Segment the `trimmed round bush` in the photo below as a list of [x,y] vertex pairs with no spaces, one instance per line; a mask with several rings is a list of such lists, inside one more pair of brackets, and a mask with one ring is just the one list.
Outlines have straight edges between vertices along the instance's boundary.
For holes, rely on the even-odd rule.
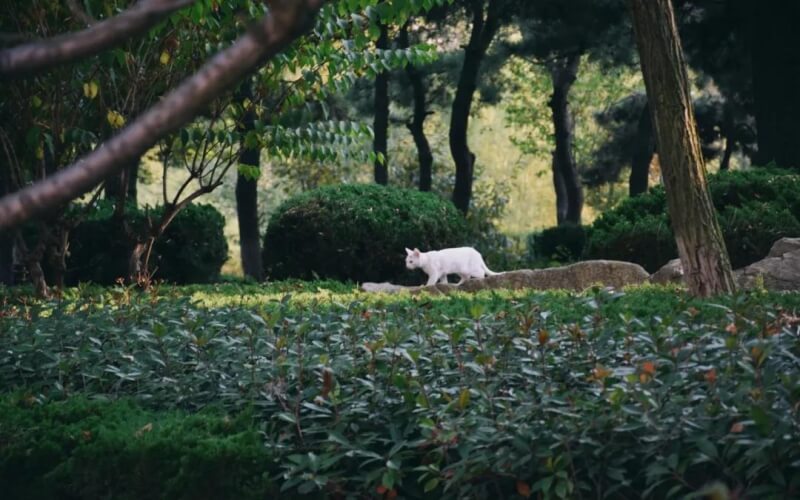
[[[733,267],[741,268],[765,257],[773,243],[782,237],[800,236],[800,177],[782,169],[757,168],[752,170],[722,172],[709,176],[709,188]],[[605,258],[631,261],[639,264],[652,273],[678,255],[666,206],[666,197],[663,187],[659,186],[639,196],[625,200],[620,206],[601,215],[593,224],[584,254],[588,258]]]
[[304,279],[326,278],[359,282],[388,280],[408,282],[412,275],[404,268],[405,248],[418,248],[424,251],[462,245],[467,241],[467,228],[464,219],[451,203],[429,193],[377,185],[340,185],[324,187],[300,194],[284,202],[271,217],[264,239],[263,260],[267,275],[273,279],[299,278]]
[[[154,278],[180,284],[191,283],[206,283],[218,280],[221,268],[228,256],[228,245],[223,231],[225,221],[221,213],[212,206],[205,204],[189,204],[181,210],[156,242],[150,260],[151,267],[158,267]],[[79,282],[90,282],[109,285],[128,275],[128,265],[132,244],[121,221],[113,217],[113,209],[109,203],[101,203],[95,211],[72,231],[70,238],[70,254],[67,261],[67,283],[73,285]],[[126,219],[133,230],[140,231],[145,225],[145,211],[131,208],[126,212]],[[163,207],[157,207],[148,213],[154,219],[160,217]]]
[[528,238],[528,253],[530,261],[535,261],[544,259],[562,262],[572,262],[580,259],[586,244],[587,232],[585,227],[572,224],[566,224],[545,229],[540,232],[531,234]]

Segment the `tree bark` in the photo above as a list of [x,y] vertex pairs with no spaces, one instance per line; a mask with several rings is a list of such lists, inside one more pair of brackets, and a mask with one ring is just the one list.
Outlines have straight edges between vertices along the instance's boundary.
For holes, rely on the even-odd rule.
[[797,143],[800,138],[800,123],[797,118],[800,114],[800,58],[797,51],[800,46],[800,32],[796,25],[800,15],[800,3],[771,0],[762,0],[751,3],[751,49],[753,80],[753,93],[757,133],[758,151],[755,157],[756,164],[765,165],[772,162],[781,167],[800,169],[800,148]]
[[484,14],[485,0],[472,0],[470,4],[472,9],[472,25],[468,44],[465,49],[464,59],[452,107],[449,135],[449,145],[456,169],[454,190],[452,199],[456,207],[464,214],[468,212],[472,191],[475,156],[469,148],[467,137],[469,117],[482,61],[499,27],[498,10],[499,0],[488,0],[488,6]]
[[[430,145],[424,130],[424,121],[429,113],[427,109],[427,94],[422,72],[412,64],[407,64],[406,73],[413,91],[413,117],[405,124],[412,135],[418,152],[419,170],[419,191],[430,191],[432,187],[432,173],[433,157]],[[400,47],[404,49],[409,47],[408,32],[408,22],[401,29],[398,42]]]
[[[382,70],[375,76],[374,109],[374,120],[373,127],[374,133],[373,150],[376,156],[374,164],[374,179],[377,184],[388,185],[388,157],[387,153],[389,110],[389,97],[388,93],[389,73],[385,68],[379,68]],[[379,37],[375,47],[380,50],[387,50],[389,45],[388,26],[381,23]]]
[[[235,194],[238,225],[240,237],[240,256],[244,275],[260,282],[263,278],[263,267],[261,253],[259,227],[257,179],[243,175],[240,170],[237,174]],[[255,122],[256,116],[252,108],[245,111],[242,122],[236,126],[242,137],[242,142],[239,153],[239,164],[255,167],[260,167],[260,149],[256,147],[247,147],[246,135],[255,130]],[[242,104],[248,99],[252,100],[252,85],[250,81],[245,81],[239,91],[239,98]]]
[[[576,79],[580,61],[580,53],[575,53],[556,61],[549,66],[553,84],[553,93],[549,102],[552,114],[555,136],[555,149],[553,153],[553,168],[558,172],[558,176],[563,184],[563,191],[566,196],[566,209],[563,219],[559,224],[567,223],[580,225],[583,205],[583,194],[580,176],[578,174],[573,152],[574,134],[574,123],[569,108],[569,92]],[[556,187],[558,204],[558,185]]]
[[565,182],[562,174],[556,163],[556,155],[552,154],[552,168],[553,180],[556,202],[556,211],[557,225],[562,225],[567,222],[566,218],[568,209],[568,202]]
[[728,255],[708,189],[700,142],[696,128],[685,63],[671,1],[667,0],[629,0],[642,70],[644,76],[667,197],[669,212],[683,268],[690,292],[698,297],[734,292],[735,285]]
[[629,179],[629,196],[633,197],[648,191],[649,171],[655,151],[655,139],[653,135],[653,130],[650,111],[648,103],[645,103],[640,116],[637,128],[636,139],[631,159],[631,173]]
[[105,198],[109,200],[114,200],[119,206],[123,207],[130,203],[136,206],[137,202],[138,188],[137,190],[138,175],[140,164],[140,158],[137,158],[124,167],[122,171],[110,177],[105,184],[104,191]]

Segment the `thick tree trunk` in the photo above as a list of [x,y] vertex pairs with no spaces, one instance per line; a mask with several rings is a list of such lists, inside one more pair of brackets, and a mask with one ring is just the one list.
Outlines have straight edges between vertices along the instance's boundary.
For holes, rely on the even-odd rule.
[[[261,255],[257,200],[257,181],[239,173],[237,177],[236,190],[237,214],[240,237],[240,255],[244,275],[260,282],[263,278],[263,272]],[[240,162],[253,161],[258,162],[258,152],[248,159],[243,150],[240,158]]]
[[[433,157],[430,145],[424,131],[424,121],[429,113],[427,109],[427,95],[422,72],[412,64],[407,64],[406,73],[413,91],[413,117],[405,124],[413,137],[418,153],[419,169],[419,191],[430,191],[432,187],[432,173]],[[402,28],[399,35],[399,48],[404,49],[409,47],[408,32],[408,22]]]
[[[387,153],[389,110],[389,97],[388,92],[389,72],[380,67],[381,71],[375,76],[374,111],[374,121],[373,128],[374,132],[373,149],[376,156],[374,164],[374,177],[376,184],[388,185],[388,157]],[[376,44],[377,49],[385,50],[389,47],[388,26],[381,24],[379,38]]]
[[734,292],[735,285],[728,255],[708,189],[700,143],[696,128],[685,63],[671,1],[667,0],[629,0],[644,79],[646,86],[671,221],[686,279],[691,293],[699,297]]
[[629,179],[629,196],[633,197],[648,191],[648,186],[650,166],[655,152],[655,140],[653,133],[650,109],[648,104],[646,103],[641,113],[637,127],[636,140],[631,160],[631,173]]
[[138,189],[137,191],[138,174],[140,165],[140,159],[136,159],[125,167],[120,173],[113,176],[106,181],[104,192],[105,198],[116,202],[118,207],[131,203],[135,206],[137,202]]
[[484,0],[473,0],[471,4],[472,12],[472,24],[469,42],[465,49],[464,59],[452,107],[449,135],[449,145],[456,169],[454,190],[452,199],[456,207],[464,214],[468,212],[472,191],[475,156],[469,148],[467,137],[469,117],[482,61],[499,27],[497,16],[498,0],[488,0],[488,7],[484,15]]
[[[246,176],[238,171],[235,193],[238,225],[240,237],[240,256],[244,275],[260,281],[264,278],[261,255],[259,228],[258,203],[257,180]],[[260,150],[256,148],[249,148],[242,144],[239,156],[239,163],[245,165],[256,167],[260,167]],[[241,123],[238,127],[239,131],[243,138],[254,129],[255,115],[252,110],[247,110]],[[241,99],[252,98],[252,90],[248,81],[242,85],[240,92]]]
[[583,206],[583,194],[581,182],[575,162],[573,149],[574,135],[574,124],[570,113],[568,100],[571,88],[576,79],[580,61],[580,54],[574,54],[556,61],[549,66],[553,83],[553,93],[549,102],[551,108],[555,134],[555,149],[553,153],[553,168],[558,172],[561,179],[566,197],[566,212],[563,219],[559,224],[568,223],[579,225],[581,221],[581,214]]
[[800,29],[796,26],[800,16],[800,3],[795,1],[762,0],[751,3],[751,45],[753,80],[753,92],[757,130],[758,150],[755,160],[760,166],[773,162],[779,166],[800,169],[800,148],[797,143],[800,138],[800,61]]
[[553,180],[556,202],[556,211],[557,225],[562,225],[567,222],[568,200],[565,182],[562,174],[556,163],[556,157],[553,153],[552,162],[552,168]]

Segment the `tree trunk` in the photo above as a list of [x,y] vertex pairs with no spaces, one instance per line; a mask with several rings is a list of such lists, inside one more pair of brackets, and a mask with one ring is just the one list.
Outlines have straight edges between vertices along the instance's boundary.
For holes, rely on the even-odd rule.
[[469,148],[467,137],[469,117],[476,87],[481,63],[497,31],[499,24],[497,16],[498,0],[488,0],[488,7],[484,16],[484,0],[472,0],[472,25],[469,41],[465,50],[464,59],[452,107],[449,135],[449,145],[456,169],[454,190],[452,199],[456,207],[464,214],[468,212],[472,191],[475,156]]
[[120,206],[124,207],[127,203],[137,204],[137,188],[138,174],[140,163],[140,159],[136,159],[125,167],[120,173],[109,178],[105,184],[104,194],[106,199],[113,200],[117,203],[118,210],[122,210]]
[[[260,281],[264,278],[261,255],[259,228],[258,203],[257,180],[238,172],[235,192],[237,216],[240,239],[240,256],[244,275]],[[260,167],[260,150],[256,148],[249,148],[243,143],[239,155],[239,164],[256,167]],[[255,116],[253,110],[246,110],[242,123],[238,125],[239,132],[243,138],[250,132],[254,130]],[[249,80],[241,86],[240,95],[242,101],[253,98]]]
[[797,118],[800,114],[800,58],[797,51],[800,46],[800,31],[796,25],[800,15],[800,3],[772,0],[760,0],[750,4],[752,10],[750,14],[752,30],[750,37],[753,79],[753,94],[757,132],[758,152],[754,160],[762,166],[774,161],[779,166],[800,169],[800,149],[797,144],[800,137],[800,123]]
[[559,224],[566,223],[579,225],[581,221],[581,214],[583,206],[583,194],[581,182],[575,162],[573,149],[574,135],[574,123],[570,114],[568,98],[572,86],[576,79],[580,61],[580,54],[576,53],[556,61],[549,66],[553,84],[553,93],[549,102],[552,113],[555,135],[555,149],[553,153],[553,168],[558,171],[561,179],[566,197],[566,212],[563,219]]
[[552,169],[553,179],[556,201],[556,209],[557,225],[562,225],[566,223],[567,212],[568,210],[568,202],[565,182],[562,174],[556,164],[556,155],[552,154]]
[[637,128],[636,136],[636,140],[631,160],[631,173],[629,179],[629,196],[633,197],[648,191],[649,171],[655,151],[655,139],[653,135],[651,116],[649,106],[646,102],[640,116]]
[[[412,64],[407,64],[406,69],[406,74],[410,82],[413,93],[413,117],[405,124],[413,137],[418,153],[419,169],[419,191],[430,191],[432,187],[432,171],[433,157],[430,145],[424,131],[424,122],[428,114],[426,98],[426,89],[422,73]],[[399,35],[399,48],[404,49],[409,47],[408,32],[408,22],[402,28]]]
[[[244,275],[260,281],[264,278],[261,255],[257,199],[257,181],[237,173],[236,194],[237,214],[240,237],[240,255]],[[246,158],[246,151],[241,151],[240,162],[253,161],[258,162],[258,151],[251,158]]]
[[[374,132],[373,150],[376,156],[374,164],[374,179],[377,184],[388,185],[388,157],[387,153],[389,110],[389,97],[388,92],[389,72],[384,68],[380,68],[380,72],[375,77],[374,112],[374,122],[373,126]],[[388,25],[381,24],[379,37],[375,47],[380,50],[387,50],[389,45],[388,34]]]
[[684,57],[670,0],[629,0],[642,70],[647,91],[672,225],[686,279],[691,293],[697,296],[707,296],[734,291],[735,285],[728,255],[708,189],[700,142],[697,133]]

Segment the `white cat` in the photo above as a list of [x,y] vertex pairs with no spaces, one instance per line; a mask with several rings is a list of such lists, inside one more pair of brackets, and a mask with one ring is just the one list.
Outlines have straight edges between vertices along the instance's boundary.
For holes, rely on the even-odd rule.
[[458,274],[461,278],[457,285],[461,285],[466,280],[470,278],[480,278],[500,274],[492,271],[488,268],[479,252],[472,247],[460,247],[458,248],[450,248],[437,251],[421,252],[417,249],[411,250],[407,248],[406,267],[410,269],[421,268],[428,276],[427,287],[436,283],[447,283],[447,274]]

